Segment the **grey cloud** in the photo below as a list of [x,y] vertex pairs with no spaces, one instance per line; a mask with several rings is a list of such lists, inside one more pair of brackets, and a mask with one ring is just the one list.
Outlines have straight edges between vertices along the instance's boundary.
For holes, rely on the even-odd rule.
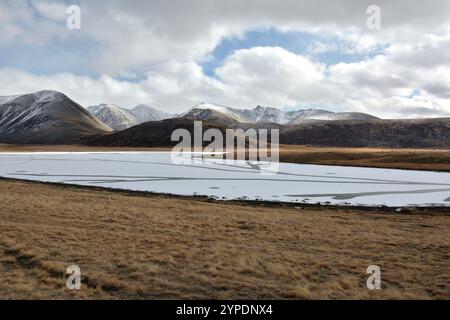
[[[435,32],[447,32],[450,19],[450,2],[445,0],[431,0],[424,3],[401,0],[394,1],[380,0],[375,2],[381,7],[382,19],[382,29],[375,32],[366,28],[367,15],[366,10],[369,5],[374,4],[372,0],[353,1],[349,0],[328,1],[324,0],[309,1],[305,0],[229,0],[225,1],[213,0],[135,0],[127,1],[81,0],[83,26],[78,35],[97,43],[95,64],[99,71],[108,73],[125,71],[135,68],[148,68],[151,64],[173,59],[184,61],[197,61],[211,53],[223,38],[242,35],[245,31],[265,27],[273,27],[283,30],[318,31],[351,39],[356,42],[372,39],[379,42],[388,43],[409,41],[426,33]],[[73,35],[65,30],[64,23],[34,17],[26,0],[5,0],[0,5],[3,12],[8,12],[8,23],[2,23],[0,29],[2,33],[15,28],[12,37],[14,41],[24,41],[36,38],[38,42],[49,41],[54,38],[70,40]],[[52,7],[47,4],[55,2],[48,0],[35,0],[36,3],[47,3],[38,7]]]
[[[40,18],[34,15],[27,0],[5,0],[0,2],[1,34],[0,43],[4,45],[26,43],[43,46],[56,39],[61,42],[73,40],[74,36],[95,44],[95,48],[87,47],[88,54],[79,57],[79,65],[93,65],[99,73],[106,75],[97,79],[66,74],[41,76],[25,72],[1,70],[0,91],[5,94],[45,88],[65,91],[84,104],[95,104],[109,102],[130,106],[139,103],[150,103],[168,111],[177,111],[202,101],[211,101],[238,107],[265,104],[280,106],[334,105],[341,108],[376,108],[378,115],[403,114],[403,110],[416,114],[445,114],[450,108],[450,62],[448,56],[450,43],[450,0],[432,0],[422,3],[405,0],[380,0],[375,2],[382,8],[382,30],[374,31],[366,29],[366,8],[374,1],[363,1],[239,0],[218,1],[206,0],[159,0],[125,1],[81,0],[83,25],[78,33],[69,32],[52,11]],[[391,46],[380,57],[367,59],[359,63],[334,65],[328,70],[308,58],[272,48],[235,52],[217,71],[217,78],[209,77],[203,73],[198,63],[212,52],[223,38],[241,36],[247,31],[267,27],[289,30],[309,31],[340,37],[354,44],[354,50],[362,50],[375,44],[387,44]],[[115,80],[112,76],[134,71],[148,74],[149,78],[135,83]],[[408,95],[417,88],[425,90],[422,101],[400,98]],[[41,10],[53,2],[34,0],[43,3]]]

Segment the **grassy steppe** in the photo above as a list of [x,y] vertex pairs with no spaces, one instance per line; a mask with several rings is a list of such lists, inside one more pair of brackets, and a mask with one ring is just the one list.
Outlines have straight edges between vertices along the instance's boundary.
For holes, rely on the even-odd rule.
[[[50,185],[42,183],[0,180],[0,298],[51,299],[84,298],[107,299],[213,298],[336,299],[358,298],[421,299],[447,299],[450,295],[450,212],[442,211],[415,210],[396,214],[391,210],[312,207],[301,208],[238,203],[218,203],[205,200],[152,195],[148,196],[80,187]],[[78,291],[67,291],[65,269],[72,264],[80,265],[82,273],[82,289]],[[380,266],[382,271],[382,290],[371,291],[366,288],[366,267],[374,264]]]
[[349,166],[405,169],[443,171],[450,172],[450,149],[410,149],[372,148],[341,148],[301,146],[282,145],[280,148],[280,161],[284,162],[301,163],[331,165]]

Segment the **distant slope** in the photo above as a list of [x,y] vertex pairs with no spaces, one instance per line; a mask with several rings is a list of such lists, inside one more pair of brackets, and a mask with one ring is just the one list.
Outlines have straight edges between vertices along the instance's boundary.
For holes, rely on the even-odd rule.
[[241,123],[232,115],[225,113],[212,109],[192,109],[180,118],[193,121],[210,121],[214,122],[218,124],[235,126]]
[[[257,107],[252,110],[239,110],[217,105],[205,104],[198,105],[177,118],[146,122],[142,124],[136,123],[145,119],[159,119],[170,115],[145,106],[139,106],[131,110],[127,110],[111,105],[106,105],[88,108],[105,121],[112,123],[116,130],[130,126],[135,126],[112,134],[112,129],[92,115],[82,107],[61,93],[53,91],[41,91],[36,93],[19,96],[0,97],[0,143],[31,144],[57,144],[84,143],[100,146],[172,146],[177,143],[170,140],[174,129],[184,128],[192,132],[194,120],[203,120],[203,129],[217,128],[223,132],[228,128],[244,128],[269,129],[276,128],[280,129],[280,143],[287,144],[346,147],[450,147],[450,118],[411,120],[380,120],[366,114],[356,113],[336,113],[316,109],[285,112],[274,108]],[[283,125],[279,122],[288,123],[292,124]]]
[[87,107],[87,109],[90,113],[116,131],[123,130],[138,124],[138,122],[136,118],[128,112],[113,104],[99,104],[101,105]]
[[208,120],[223,119],[230,120],[236,122],[244,123],[253,122],[251,119],[246,117],[242,112],[242,110],[232,108],[216,104],[206,103],[202,103],[193,107],[189,110],[178,117],[183,118],[194,120]]
[[[171,142],[171,134],[177,129],[185,129],[191,132],[191,136],[194,137],[193,130],[194,121],[188,119],[176,118],[174,119],[168,119],[161,121],[153,121],[144,123],[133,127],[126,130],[103,136],[90,138],[85,141],[87,145],[100,146],[119,146],[142,147],[149,147],[174,146],[179,142]],[[204,121],[202,125],[204,130],[211,128],[216,128],[225,133],[226,126],[208,121]]]
[[35,93],[12,97],[2,97],[0,100],[0,142],[5,143],[36,144],[35,143],[47,144],[64,143],[72,143],[78,141],[82,138],[95,135],[101,135],[111,132],[111,128],[106,125],[94,117],[78,104],[73,101],[63,94],[55,91],[40,91]]
[[[280,132],[280,143],[285,144],[342,147],[388,147],[392,148],[413,147],[450,147],[450,119],[426,119],[422,120],[344,120],[307,122],[296,125],[285,126],[273,123],[242,124],[238,123],[226,124],[222,122],[207,121],[203,122],[203,129],[217,128],[224,133],[227,128],[240,128],[271,129],[278,128]],[[154,122],[148,122],[114,134],[89,139],[87,143],[91,145],[104,146],[125,146],[141,147],[172,146],[177,143],[170,142],[171,134],[175,129],[184,128],[192,132],[193,120],[180,118]]]
[[139,105],[132,109],[125,109],[113,104],[101,104],[96,106],[91,106],[87,108],[89,112],[116,131],[120,131],[145,122],[162,120],[168,118],[172,118],[171,114],[160,111],[145,105]]
[[0,96],[0,105],[3,104],[4,104],[11,101],[16,99],[16,98],[20,97],[20,95],[17,95],[13,96]]
[[129,113],[133,115],[140,125],[140,123],[142,123],[150,121],[157,121],[166,119],[174,117],[173,116],[173,114],[164,112],[151,107],[151,106],[143,104],[140,104],[133,108],[134,109],[127,110]]
[[291,111],[285,111],[275,108],[258,106],[253,109],[237,109],[210,103],[203,103],[193,107],[188,111],[180,115],[179,117],[195,120],[210,120],[214,121],[218,119],[230,119],[242,123],[267,123],[290,124],[296,124],[310,121],[321,120],[331,121],[342,120],[373,120],[378,118],[368,114],[363,113],[347,112],[337,113],[325,110],[315,109],[311,109]]
[[280,142],[284,144],[291,144],[325,146],[350,147],[450,147],[450,118],[442,118],[438,119],[402,120],[371,120],[323,121],[287,126],[283,129],[280,138]]
[[288,123],[291,120],[286,112],[276,108],[258,106],[251,110],[246,109],[242,111],[246,118],[250,119],[251,122],[257,123],[261,123],[272,122],[282,124]]
[[310,121],[315,121],[319,120],[324,121],[351,120],[374,120],[378,118],[368,114],[363,113],[349,112],[342,112],[338,113],[332,112],[326,110],[314,109],[304,110],[294,111],[292,114],[293,118],[287,124],[297,124]]

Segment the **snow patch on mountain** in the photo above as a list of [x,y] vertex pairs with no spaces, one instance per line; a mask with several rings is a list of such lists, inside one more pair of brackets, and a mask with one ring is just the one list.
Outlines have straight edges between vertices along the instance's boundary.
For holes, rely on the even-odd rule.
[[[233,119],[241,123],[276,123],[284,125],[289,124],[297,124],[308,121],[312,121],[357,120],[372,120],[377,118],[368,114],[347,112],[337,113],[325,110],[315,109],[311,109],[291,111],[285,111],[277,108],[258,106],[253,109],[238,109],[227,107],[222,105],[207,103],[202,103],[193,107],[188,111],[179,116],[196,120],[211,120],[208,116],[213,116],[217,119],[217,113],[224,114],[222,115]],[[205,110],[214,110],[216,113],[209,113]]]
[[173,115],[155,109],[147,105],[139,105],[132,109],[128,109],[122,108],[114,104],[101,104],[96,106],[91,106],[87,108],[92,114],[115,130],[118,131],[124,130],[139,124],[150,121],[158,121],[172,117]]
[[311,121],[326,121],[349,120],[373,120],[377,118],[368,114],[352,112],[345,112],[337,113],[325,110],[315,109],[310,109],[308,110],[300,110],[295,112],[295,117],[289,121],[289,124],[297,124],[306,122]]
[[1,97],[0,112],[0,141],[11,143],[67,143],[88,136],[99,134],[104,134],[111,131],[109,127],[86,111],[83,107],[76,103],[60,92],[46,90],[33,93],[14,97]]
[[3,104],[7,103],[14,100],[19,97],[21,96],[19,95],[15,95],[13,96],[0,96],[0,105]]
[[[232,108],[217,104],[207,103],[202,103],[197,105],[196,105],[186,112],[180,115],[180,117],[187,117],[191,118],[195,120],[209,120],[205,118],[208,113],[204,110],[213,110],[219,113],[223,114],[232,119],[242,123],[251,122],[244,114],[241,110]],[[214,115],[218,115],[215,112]]]
[[137,120],[140,123],[142,123],[150,121],[158,121],[170,118],[174,117],[173,116],[173,114],[168,113],[155,109],[148,105],[143,104],[139,104],[141,105],[138,105],[132,109],[128,110]]
[[123,130],[138,124],[137,119],[133,115],[114,104],[99,104],[101,105],[87,107],[88,111],[100,120],[105,123],[113,129],[117,131]]

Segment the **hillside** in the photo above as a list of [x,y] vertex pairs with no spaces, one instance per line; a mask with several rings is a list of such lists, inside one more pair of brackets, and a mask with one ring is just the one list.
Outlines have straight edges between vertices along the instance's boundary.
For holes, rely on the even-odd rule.
[[[57,144],[84,143],[90,145],[103,146],[157,147],[175,145],[171,140],[172,131],[183,127],[192,132],[194,119],[203,121],[204,129],[217,128],[224,132],[226,128],[280,129],[280,144],[337,147],[356,147],[417,148],[450,147],[450,118],[410,120],[381,120],[366,114],[356,113],[334,113],[329,111],[316,109],[312,110],[284,111],[259,106],[252,110],[235,109],[219,105],[207,104],[196,105],[187,112],[170,119],[149,121],[139,124],[147,119],[162,119],[171,115],[143,105],[127,111],[115,105],[101,105],[88,108],[95,116],[61,93],[53,91],[41,91],[36,93],[19,96],[0,97],[0,143],[35,144]],[[110,126],[117,132],[113,133]],[[294,124],[280,124],[287,122]]]
[[[123,131],[103,136],[90,138],[85,140],[86,145],[99,146],[107,146],[150,147],[173,146],[179,142],[172,142],[171,139],[172,132],[178,129],[185,129],[191,132],[191,136],[193,137],[193,121],[186,119],[175,118],[177,119],[168,119],[161,121],[153,121],[144,123],[133,127]],[[209,128],[217,128],[223,132],[225,132],[226,127],[216,123],[207,121],[203,123],[203,129],[206,130]]]
[[188,111],[178,116],[180,117],[195,120],[210,120],[214,121],[218,119],[226,119],[241,123],[276,123],[284,125],[295,124],[317,120],[335,121],[338,120],[372,120],[379,119],[369,114],[353,112],[334,112],[318,109],[303,109],[292,111],[286,111],[275,108],[258,106],[253,109],[237,109],[215,104],[203,103],[193,107]]
[[99,104],[101,105],[87,107],[87,109],[90,113],[116,131],[120,131],[139,124],[138,123],[137,119],[129,113],[116,105],[112,104]]
[[286,126],[282,131],[280,138],[280,142],[284,144],[313,145],[318,146],[353,147],[389,147],[393,148],[402,147],[450,147],[450,118],[441,118],[439,119],[401,120],[342,121],[324,121],[305,123],[292,126]]
[[226,125],[234,127],[239,125],[240,121],[235,116],[225,113],[212,109],[192,109],[181,117],[180,119],[184,119],[194,121],[210,121],[214,122],[218,124]]
[[[240,128],[271,129],[278,128],[280,132],[280,143],[290,145],[308,145],[334,147],[372,147],[403,148],[408,147],[415,148],[450,147],[450,119],[396,120],[362,120],[322,121],[306,122],[296,125],[283,126],[275,123],[242,124],[227,118],[220,117],[214,121],[209,120],[203,123],[204,129],[218,127],[223,133],[226,128]],[[184,128],[192,131],[194,120],[179,118],[156,122],[150,122],[136,126],[127,130],[102,137],[96,137],[89,139],[88,144],[102,146],[125,146],[138,147],[171,146],[175,144],[170,141],[171,133],[178,128]]]
[[7,143],[33,144],[38,143],[47,144],[62,143],[71,143],[76,142],[85,137],[102,135],[111,132],[110,128],[89,113],[82,107],[63,94],[55,91],[40,91],[35,93],[12,97],[1,97],[0,102],[0,143]]
[[150,121],[157,121],[172,117],[172,115],[155,109],[147,105],[139,105],[132,109],[128,109],[122,108],[114,104],[99,104],[101,105],[91,106],[86,109],[93,115],[116,131],[121,131],[142,123]]
[[161,111],[154,108],[148,105],[143,104],[139,104],[141,105],[138,105],[132,109],[126,110],[132,115],[133,115],[139,124],[150,121],[157,121],[166,119],[174,117],[173,116],[173,114]]

